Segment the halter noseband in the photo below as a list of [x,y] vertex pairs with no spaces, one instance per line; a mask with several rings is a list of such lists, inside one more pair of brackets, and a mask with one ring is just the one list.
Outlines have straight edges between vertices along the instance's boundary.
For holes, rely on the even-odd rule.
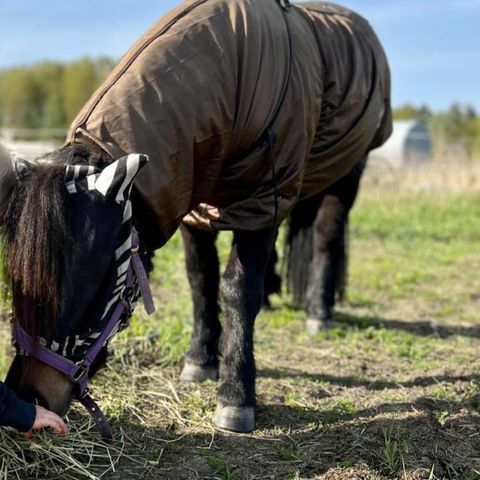
[[[107,324],[100,335],[90,347],[82,360],[75,362],[55,353],[37,342],[16,322],[13,328],[13,339],[26,353],[49,366],[65,374],[76,387],[75,396],[91,415],[103,439],[108,441],[113,438],[110,426],[104,414],[90,395],[88,386],[89,380],[89,370],[98,355],[122,320],[124,312],[131,313],[131,301],[122,295]],[[131,261],[129,267],[124,291],[126,292],[132,289],[136,278],[147,314],[152,314],[155,310],[146,272],[139,253],[140,242],[137,231],[133,227],[132,234]]]

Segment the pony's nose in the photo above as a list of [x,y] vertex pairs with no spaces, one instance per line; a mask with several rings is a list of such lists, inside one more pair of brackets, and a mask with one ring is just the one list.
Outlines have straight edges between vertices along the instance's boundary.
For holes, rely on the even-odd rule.
[[66,414],[71,403],[73,391],[73,385],[67,376],[53,368],[35,359],[34,357],[28,356],[20,360],[15,359],[13,362],[9,372],[9,385],[12,385],[15,393],[22,399],[37,404],[62,416]]

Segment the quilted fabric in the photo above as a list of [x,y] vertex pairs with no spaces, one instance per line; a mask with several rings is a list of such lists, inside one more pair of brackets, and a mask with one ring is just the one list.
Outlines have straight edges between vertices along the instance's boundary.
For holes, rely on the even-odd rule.
[[[347,173],[365,152],[384,142],[391,132],[390,79],[387,61],[378,39],[366,20],[347,9],[320,2],[293,5],[287,12],[274,0],[190,0],[183,3],[151,28],[127,53],[105,82],[87,103],[71,126],[68,142],[94,141],[115,158],[135,151],[149,155],[150,162],[135,179],[134,187],[144,208],[152,215],[151,228],[155,230],[156,248],[168,240],[188,213],[200,205],[206,205],[189,216],[192,223],[205,228],[255,230],[272,227],[275,221],[275,190],[277,194],[277,220],[284,220],[298,199],[320,191]],[[252,146],[263,134],[280,108],[273,126],[277,139],[271,151],[263,145],[252,151]],[[213,209],[215,214],[202,220],[202,213]]]

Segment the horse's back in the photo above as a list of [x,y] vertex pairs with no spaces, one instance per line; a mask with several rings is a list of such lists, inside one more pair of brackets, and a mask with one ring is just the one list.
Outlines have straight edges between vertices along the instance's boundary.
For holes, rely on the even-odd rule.
[[[289,12],[284,12],[275,0],[190,0],[183,3],[151,28],[129,51],[72,124],[69,141],[81,141],[85,136],[112,154],[141,151],[152,160],[135,179],[136,191],[153,214],[162,243],[170,237],[188,212],[202,201],[219,208],[220,218],[211,222],[212,229],[258,230],[268,228],[288,216],[301,191],[319,192],[351,168],[352,154],[368,147],[361,144],[377,129],[379,111],[385,108],[374,64],[368,61],[369,35],[361,34],[354,21],[310,7],[293,5]],[[270,156],[267,148],[248,150],[271,125],[278,138]],[[275,161],[276,182],[272,181],[272,157]],[[351,142],[341,143],[342,136],[350,138]]]
[[309,22],[315,34],[323,65],[323,88],[321,102],[321,111],[305,172],[301,193],[301,197],[309,196],[322,190],[346,174],[365,153],[383,143],[391,133],[390,74],[385,53],[375,33],[367,20],[349,9],[334,4],[323,2],[304,2],[297,5]]

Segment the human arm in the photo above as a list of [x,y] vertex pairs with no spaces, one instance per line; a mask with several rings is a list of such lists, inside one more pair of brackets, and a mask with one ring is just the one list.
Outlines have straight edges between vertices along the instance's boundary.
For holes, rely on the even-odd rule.
[[25,433],[26,437],[30,439],[32,430],[36,430],[47,427],[52,427],[58,434],[66,434],[67,428],[63,420],[54,413],[47,410],[43,407],[26,402],[18,398],[13,391],[9,389],[0,381],[0,425],[10,426]]

